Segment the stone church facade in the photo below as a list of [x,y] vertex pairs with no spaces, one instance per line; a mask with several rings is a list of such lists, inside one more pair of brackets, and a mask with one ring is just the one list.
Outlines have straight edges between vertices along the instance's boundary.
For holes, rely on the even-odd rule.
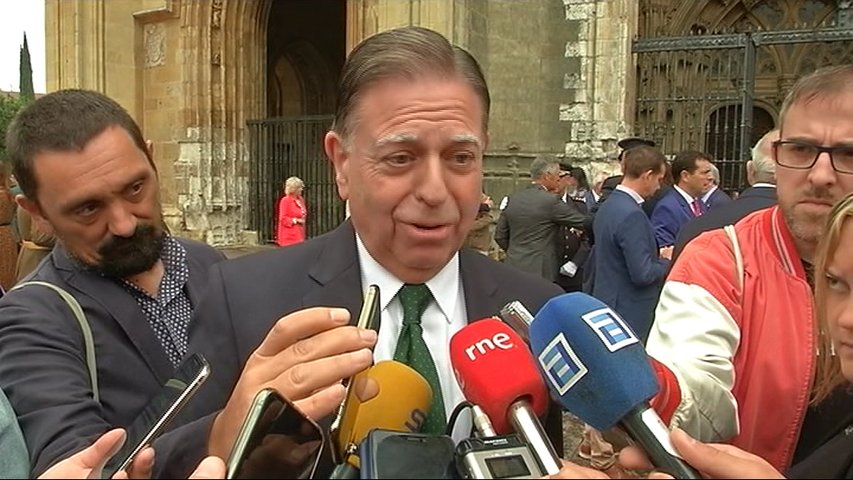
[[[347,52],[368,35],[399,26],[419,25],[435,29],[473,53],[482,65],[493,96],[489,151],[486,158],[485,191],[497,199],[526,183],[526,169],[535,154],[555,154],[595,171],[613,171],[617,139],[636,133],[656,138],[668,154],[679,148],[708,148],[741,142],[774,124],[783,92],[802,73],[821,65],[853,61],[852,43],[832,37],[815,51],[800,43],[753,47],[753,63],[738,50],[744,32],[826,28],[834,31],[848,27],[849,0],[412,0],[46,0],[47,89],[86,88],[105,92],[128,109],[154,144],[154,156],[161,178],[164,213],[173,232],[222,246],[268,240],[274,205],[282,180],[293,173],[305,178],[314,234],[326,231],[344,214],[318,144],[335,106],[335,85]],[[729,35],[733,45],[716,50],[705,48],[699,61],[691,41],[717,33]],[[739,99],[764,112],[748,116]],[[741,120],[740,138],[724,130]],[[654,41],[662,37],[674,39],[668,47]]]

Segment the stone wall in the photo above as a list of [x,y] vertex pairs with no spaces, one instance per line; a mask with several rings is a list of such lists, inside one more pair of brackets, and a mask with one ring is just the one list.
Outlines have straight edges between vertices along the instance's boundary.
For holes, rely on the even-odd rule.
[[636,0],[563,0],[567,30],[577,36],[565,43],[565,55],[568,67],[563,76],[563,84],[566,91],[566,101],[559,106],[559,119],[567,125],[570,131],[565,146],[565,157],[575,163],[589,163],[605,168],[615,160],[617,151],[616,141],[630,135],[634,114],[635,80],[631,44],[636,34],[637,4]]

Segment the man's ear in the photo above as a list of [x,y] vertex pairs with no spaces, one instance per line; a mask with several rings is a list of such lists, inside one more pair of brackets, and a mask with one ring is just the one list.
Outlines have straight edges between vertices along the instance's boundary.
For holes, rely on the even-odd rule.
[[154,144],[152,140],[148,139],[146,141],[145,139],[145,144],[148,155],[153,159],[154,157]]
[[324,138],[324,148],[327,156],[333,164],[335,172],[335,178],[340,198],[347,201],[349,197],[348,178],[348,165],[349,155],[345,148],[343,139],[337,132],[329,131]]
[[33,222],[37,223],[38,229],[43,232],[50,234],[54,233],[52,224],[45,218],[41,209],[38,203],[21,194],[16,195],[15,200],[19,207],[27,211],[30,215]]

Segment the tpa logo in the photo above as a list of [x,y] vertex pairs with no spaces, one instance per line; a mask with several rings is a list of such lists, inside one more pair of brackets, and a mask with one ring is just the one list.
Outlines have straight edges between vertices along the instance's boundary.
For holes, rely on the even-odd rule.
[[561,332],[552,340],[539,356],[538,359],[547,379],[559,394],[563,395],[588,372],[587,368],[580,360],[568,343]]
[[626,325],[621,317],[609,308],[602,308],[582,315],[582,319],[588,324],[603,342],[610,352],[614,352],[624,347],[638,342],[638,339],[631,329]]

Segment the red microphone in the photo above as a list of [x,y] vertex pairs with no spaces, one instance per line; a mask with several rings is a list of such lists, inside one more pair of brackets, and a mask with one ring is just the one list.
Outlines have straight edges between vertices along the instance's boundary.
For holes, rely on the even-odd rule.
[[529,445],[546,473],[553,474],[560,470],[561,462],[537,417],[545,415],[548,407],[548,391],[542,380],[535,361],[522,338],[506,325],[496,318],[489,318],[474,322],[458,331],[450,340],[450,357],[456,377],[467,400],[480,406],[492,421],[496,431],[500,434],[505,434],[513,430],[524,438]]

